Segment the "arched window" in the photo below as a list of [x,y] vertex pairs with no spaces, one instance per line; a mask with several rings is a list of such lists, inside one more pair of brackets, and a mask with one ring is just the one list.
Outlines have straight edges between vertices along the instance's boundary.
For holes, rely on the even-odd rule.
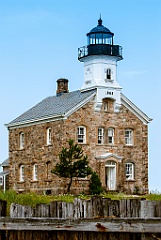
[[133,130],[131,129],[125,129],[125,144],[128,145],[133,145]]
[[114,144],[114,128],[108,128],[107,133],[107,138],[108,144]]
[[78,143],[86,143],[86,127],[82,126],[78,126],[77,131],[77,139]]
[[134,180],[134,163],[129,162],[127,163],[126,164],[126,180]]
[[38,179],[38,166],[39,165],[35,164],[33,166],[33,181],[37,181]]
[[51,128],[47,128],[47,145],[50,145],[51,143]]
[[19,135],[19,145],[20,149],[23,149],[24,148],[24,144],[25,138],[24,132],[21,132]]
[[100,127],[98,129],[98,144],[103,144],[104,142],[104,128]]
[[106,74],[106,79],[111,79],[111,69],[107,69]]
[[24,165],[20,165],[19,169],[20,175],[19,174],[20,178],[20,181],[23,182],[24,180]]

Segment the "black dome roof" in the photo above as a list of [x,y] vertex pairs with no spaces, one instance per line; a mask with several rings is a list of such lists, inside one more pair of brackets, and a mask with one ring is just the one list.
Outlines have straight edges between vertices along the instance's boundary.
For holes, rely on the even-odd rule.
[[97,27],[94,27],[88,34],[87,32],[87,37],[89,34],[96,33],[111,33],[109,34],[114,35],[110,30],[102,25],[102,21],[101,17],[98,21],[98,23]]

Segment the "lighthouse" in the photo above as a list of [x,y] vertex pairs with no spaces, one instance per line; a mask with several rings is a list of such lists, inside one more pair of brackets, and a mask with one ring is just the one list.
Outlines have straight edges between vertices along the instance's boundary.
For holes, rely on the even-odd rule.
[[87,46],[80,47],[78,50],[78,59],[80,62],[84,62],[84,82],[81,91],[86,91],[95,88],[97,89],[96,108],[95,106],[95,110],[99,112],[102,106],[103,99],[109,98],[114,100],[114,111],[119,112],[121,104],[120,96],[122,87],[118,84],[117,77],[117,62],[123,59],[122,54],[122,47],[118,45],[114,45],[114,34],[108,28],[103,26],[101,16],[98,21],[98,25],[91,30],[87,35]]

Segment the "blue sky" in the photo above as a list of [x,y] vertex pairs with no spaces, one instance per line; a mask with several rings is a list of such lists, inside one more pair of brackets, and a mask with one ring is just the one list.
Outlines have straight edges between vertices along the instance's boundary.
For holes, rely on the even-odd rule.
[[56,80],[61,77],[69,78],[69,91],[80,89],[83,83],[83,64],[77,61],[78,47],[86,45],[86,33],[96,26],[101,12],[103,21],[103,25],[109,28],[114,34],[114,43],[122,46],[124,59],[118,63],[118,67],[117,74],[119,83],[123,88],[122,92],[134,103],[153,120],[149,125],[149,188],[154,191],[157,190],[161,192],[161,182],[160,178],[161,164],[161,156],[160,152],[161,144],[161,69],[161,0],[98,0],[100,1],[89,0],[0,0],[0,113],[0,162],[4,161],[8,156],[8,132],[4,125],[12,120],[47,96],[55,95],[56,89]]

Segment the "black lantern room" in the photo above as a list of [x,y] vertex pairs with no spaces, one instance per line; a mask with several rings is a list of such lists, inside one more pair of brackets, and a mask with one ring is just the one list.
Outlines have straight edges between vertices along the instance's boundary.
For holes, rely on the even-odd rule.
[[113,43],[113,39],[114,33],[113,33],[107,28],[102,25],[102,20],[101,17],[98,21],[98,23],[97,27],[95,27],[88,33],[87,34],[87,46],[82,47],[78,49],[78,58],[81,62],[82,58],[92,55],[107,55],[114,56],[118,57],[118,61],[122,59],[122,47],[118,45],[114,45]]

